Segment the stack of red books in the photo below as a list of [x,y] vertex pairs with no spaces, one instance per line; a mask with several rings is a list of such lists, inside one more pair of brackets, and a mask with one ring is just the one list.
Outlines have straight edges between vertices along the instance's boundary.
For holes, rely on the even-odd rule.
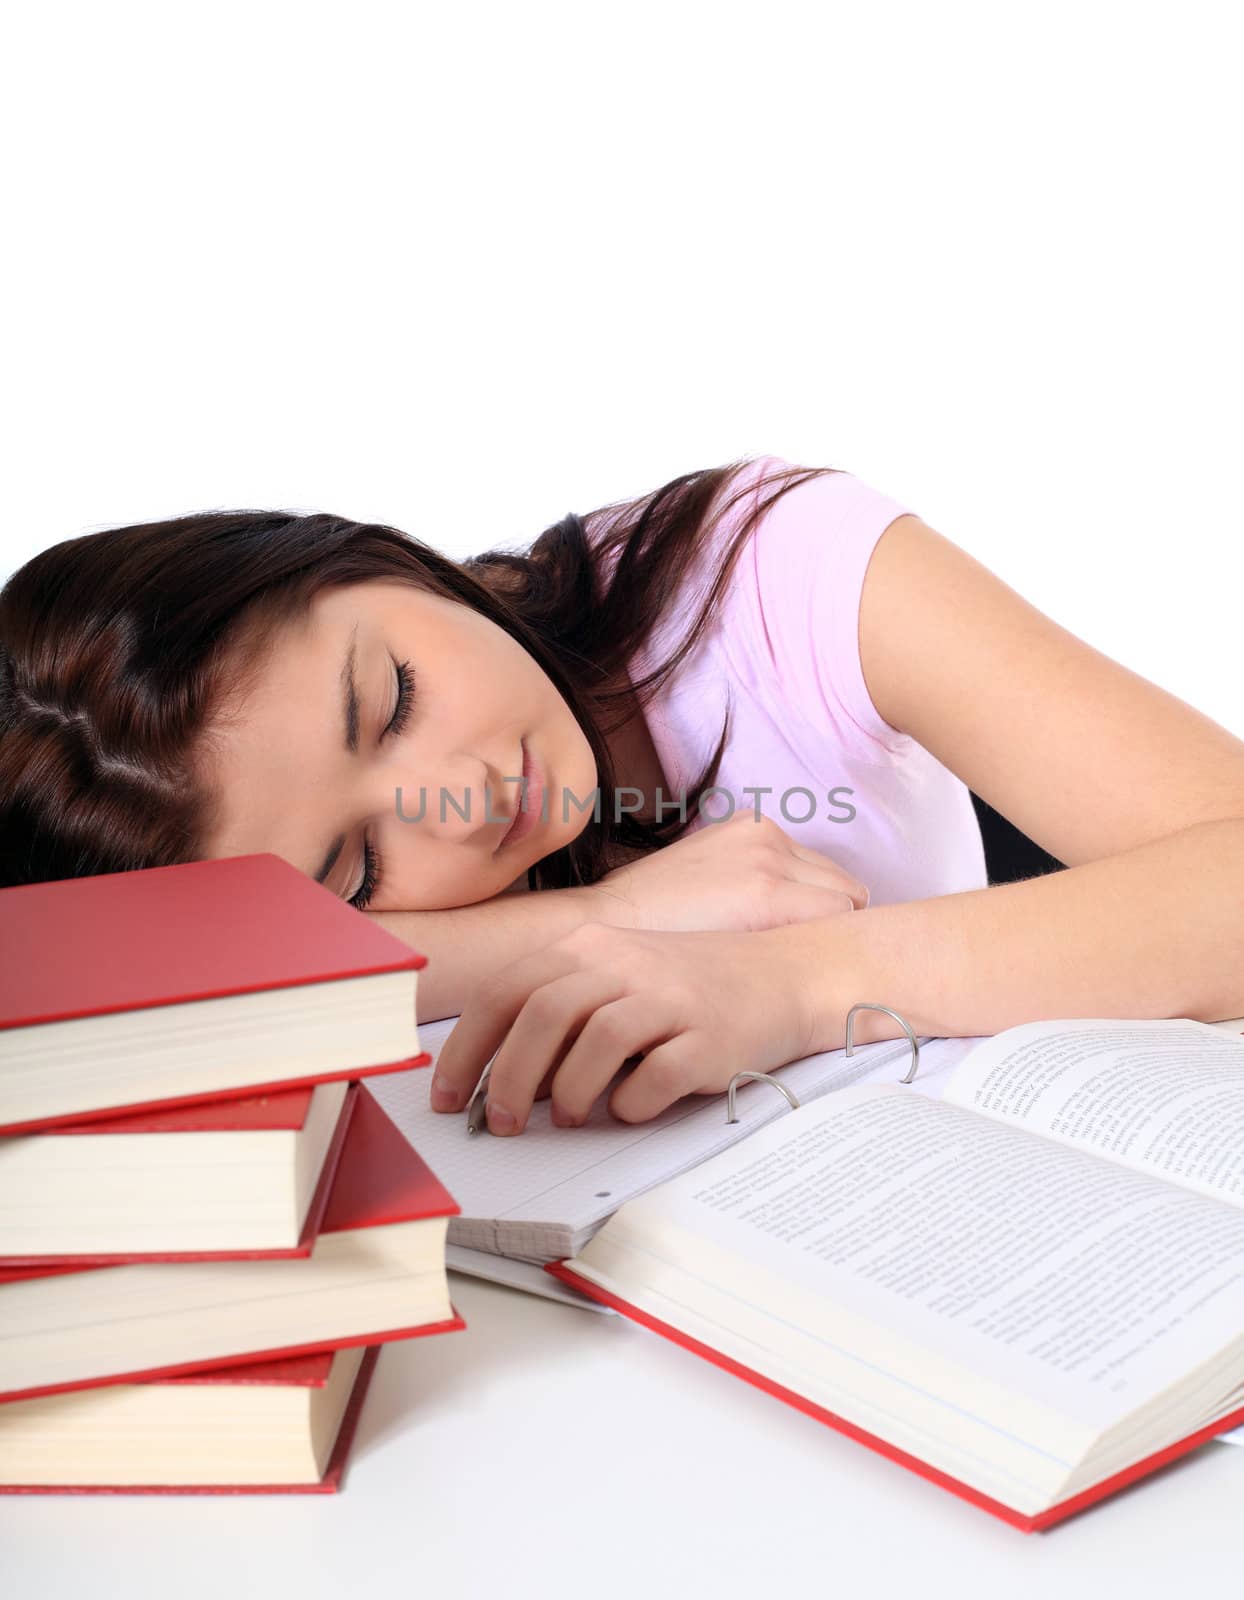
[[416,976],[427,960],[275,855],[261,854],[0,890],[0,1491],[335,1491],[381,1344],[465,1327],[449,1299],[444,1243],[456,1203],[367,1091],[366,1077],[427,1065],[416,1030]]

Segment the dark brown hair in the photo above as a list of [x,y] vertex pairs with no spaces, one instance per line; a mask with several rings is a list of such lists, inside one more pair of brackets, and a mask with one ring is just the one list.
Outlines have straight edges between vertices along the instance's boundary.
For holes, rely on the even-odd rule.
[[[804,480],[840,469],[784,467],[726,498],[737,472],[756,458],[745,457],[723,466],[686,473],[648,495],[554,522],[522,554],[499,548],[460,562],[393,528],[323,513],[214,511],[102,531],[63,541],[30,559],[0,590],[0,886],[172,864],[200,857],[214,799],[194,777],[200,740],[223,696],[245,682],[273,628],[304,610],[325,587],[393,577],[473,607],[518,641],[551,679],[581,726],[596,759],[602,819],[529,869],[529,888],[593,883],[606,871],[610,844],[655,849],[676,839],[690,823],[702,791],[713,783],[729,733],[729,711],[710,764],[687,794],[686,820],[675,810],[658,822],[614,815],[614,774],[605,737],[661,686],[707,628],[746,537],[771,502]],[[759,497],[724,551],[698,614],[673,653],[632,686],[624,668],[688,572],[709,526],[752,491]]]

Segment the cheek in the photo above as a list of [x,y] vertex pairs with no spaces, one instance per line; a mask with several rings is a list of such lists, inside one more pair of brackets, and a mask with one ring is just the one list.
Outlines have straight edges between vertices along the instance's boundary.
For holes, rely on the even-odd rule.
[[513,876],[492,863],[463,861],[461,850],[451,846],[436,852],[438,860],[424,859],[416,873],[418,909],[427,910],[453,909],[491,899],[506,889],[513,880]]

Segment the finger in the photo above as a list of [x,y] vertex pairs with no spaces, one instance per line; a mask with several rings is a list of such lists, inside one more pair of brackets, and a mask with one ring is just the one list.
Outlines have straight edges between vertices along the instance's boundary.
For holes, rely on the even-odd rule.
[[444,1041],[436,1059],[429,1091],[429,1104],[432,1110],[442,1112],[458,1111],[468,1101],[495,1050],[486,1043],[496,1030],[504,1037],[504,1015],[489,1003],[486,1026],[477,1013],[486,1005],[482,997],[476,1004],[476,1014],[469,1018],[465,1011]]
[[819,920],[839,914],[852,913],[857,909],[853,900],[845,891],[792,882],[781,887],[775,897],[774,914],[780,916],[785,925]]
[[641,994],[625,995],[597,1008],[584,1024],[553,1078],[551,1119],[558,1126],[575,1126],[585,1122],[598,1098],[628,1059],[647,1051],[673,1037],[688,1024],[681,999],[672,992],[648,990]]
[[608,1105],[610,1114],[622,1121],[634,1123],[651,1120],[689,1093],[703,1092],[706,1045],[694,1029],[687,1029],[649,1052],[635,1069],[611,1094]]
[[562,976],[534,991],[520,1009],[492,1063],[487,1090],[486,1113],[490,1131],[497,1134],[519,1133],[524,1129],[538,1086],[547,1071],[558,1067],[595,1011],[618,997],[623,979],[616,969],[594,966]]
[[505,966],[478,985],[442,1046],[436,1060],[429,1101],[435,1111],[459,1110],[477,1086],[481,1073],[496,1054],[524,1003],[536,989],[578,967],[577,957],[560,942],[539,949]]
[[869,889],[863,882],[830,858],[810,847],[792,844],[790,848],[791,854],[807,865],[817,869],[819,875],[816,880],[806,879],[801,881],[821,881],[833,888],[841,888],[850,898],[855,909],[866,909],[870,898]]
[[791,862],[800,864],[795,876],[801,881],[814,882],[841,889],[850,896],[857,909],[866,908],[870,897],[868,887],[854,874],[834,860],[832,856],[811,846],[798,843],[785,831],[777,828],[767,841]]

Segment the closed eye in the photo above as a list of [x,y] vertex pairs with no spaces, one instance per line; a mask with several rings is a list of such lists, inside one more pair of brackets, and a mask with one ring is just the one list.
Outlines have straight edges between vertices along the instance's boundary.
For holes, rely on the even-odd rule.
[[358,890],[348,898],[347,903],[360,911],[365,910],[373,898],[380,881],[380,863],[378,855],[370,842],[364,840],[364,868],[362,881]]
[[393,714],[381,735],[382,739],[397,735],[406,727],[412,710],[414,693],[414,679],[409,662],[398,662],[394,662],[397,691],[395,707]]
[[[407,724],[413,708],[414,680],[409,662],[394,662],[396,689],[396,698],[394,712],[380,735],[381,740],[398,735]],[[364,840],[364,859],[362,880],[358,889],[347,901],[358,910],[364,910],[374,898],[381,882],[382,870],[379,855],[370,841]]]

